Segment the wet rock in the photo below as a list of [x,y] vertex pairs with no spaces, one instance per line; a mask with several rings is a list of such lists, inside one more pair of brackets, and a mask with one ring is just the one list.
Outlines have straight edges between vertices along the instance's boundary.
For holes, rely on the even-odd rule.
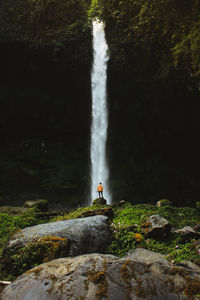
[[44,199],[38,199],[36,200],[29,200],[25,202],[23,206],[26,208],[31,208],[35,207],[41,211],[43,212],[47,212],[48,210],[48,201]]
[[169,222],[164,218],[158,215],[151,215],[147,221],[142,223],[142,230],[146,237],[151,238],[161,238],[166,236],[170,234],[171,226]]
[[172,202],[170,200],[166,199],[163,199],[159,200],[156,204],[157,207],[165,206],[170,205],[172,205]]
[[172,232],[179,235],[181,243],[182,242],[189,242],[191,239],[195,239],[200,237],[200,233],[199,233],[193,229],[193,228],[189,226],[184,226],[186,227],[177,230],[173,230]]
[[162,255],[143,249],[136,249],[121,259],[111,255],[95,254],[89,254],[71,258],[61,258],[41,265],[30,270],[15,280],[12,284],[5,288],[2,294],[2,300],[73,300],[77,299],[94,300],[104,299],[115,300],[123,300],[127,299],[142,300],[146,300],[150,299],[157,300],[184,300],[195,299],[194,296],[200,292],[200,271],[192,266],[188,267],[171,265]]
[[8,242],[6,247],[4,256],[8,258],[12,255],[16,253],[17,250],[24,247],[29,242],[33,239],[37,237],[54,236],[67,239],[69,243],[69,255],[71,256],[78,255],[86,253],[98,252],[103,253],[109,244],[111,240],[111,232],[107,216],[98,215],[100,216],[95,216],[77,219],[67,220],[42,224],[36,226],[30,227],[25,228],[18,232],[14,234]]
[[102,205],[106,205],[107,202],[106,199],[102,198],[98,198],[94,200],[93,200],[92,204],[94,205],[98,204]]

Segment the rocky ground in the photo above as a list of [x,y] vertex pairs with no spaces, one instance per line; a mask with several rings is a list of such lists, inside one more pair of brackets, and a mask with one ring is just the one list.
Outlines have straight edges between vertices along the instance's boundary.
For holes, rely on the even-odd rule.
[[[48,299],[114,299],[135,299],[139,300],[152,299],[200,299],[200,227],[199,223],[200,213],[199,208],[181,207],[173,207],[172,203],[165,199],[154,205],[141,204],[136,206],[122,201],[116,205],[99,205],[97,199],[91,207],[80,207],[69,212],[48,211],[48,202],[44,200],[30,201],[25,203],[23,207],[1,207],[0,219],[1,270],[1,280],[12,282],[2,291],[1,300]],[[6,286],[2,283],[2,287]]]

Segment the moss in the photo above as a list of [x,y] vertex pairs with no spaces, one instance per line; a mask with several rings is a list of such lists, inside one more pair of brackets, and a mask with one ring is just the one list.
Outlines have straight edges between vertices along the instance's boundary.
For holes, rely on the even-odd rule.
[[196,204],[196,206],[199,210],[200,208],[200,201],[197,201]]
[[106,214],[107,211],[108,213],[109,208],[105,205],[101,205],[97,204],[99,205],[94,205],[87,207],[81,207],[74,209],[68,213],[63,216],[60,216],[52,218],[51,221],[55,221],[64,220],[74,219],[84,217],[88,215]]
[[170,200],[166,199],[162,199],[158,201],[156,205],[159,207],[161,206],[172,205],[172,202]]
[[192,248],[193,242],[184,244],[180,241],[178,236],[173,234],[162,239],[157,240],[153,238],[136,240],[137,235],[142,235],[142,229],[148,228],[150,224],[146,221],[151,214],[158,214],[170,221],[175,228],[180,228],[189,225],[194,225],[198,223],[200,216],[198,209],[186,207],[172,207],[170,206],[158,207],[151,205],[146,205],[142,204],[138,205],[132,205],[128,203],[122,207],[113,209],[115,214],[111,227],[113,231],[113,241],[107,249],[107,253],[116,255],[121,257],[129,251],[137,247],[137,246],[166,255],[168,260],[174,263],[178,263],[184,260],[190,260],[200,266],[200,257],[195,247]]
[[131,293],[132,289],[131,284],[131,278],[133,278],[134,279],[136,283],[135,290],[135,295],[138,297],[145,298],[146,296],[144,288],[143,288],[141,279],[139,278],[139,274],[135,275],[134,270],[134,263],[129,260],[126,260],[124,264],[122,265],[121,270],[122,277],[125,282],[127,286],[127,292],[126,297],[131,300],[132,298]]
[[30,242],[23,248],[19,249],[15,255],[11,256],[12,270],[12,271],[15,275],[19,275],[31,268],[36,266],[42,263],[47,262],[55,258],[62,257],[66,255],[67,253],[67,239],[65,238],[54,237],[50,236],[45,236],[47,237],[36,238],[34,239]]
[[95,284],[97,285],[96,295],[97,299],[101,299],[103,297],[107,297],[108,285],[108,283],[106,277],[107,263],[105,260],[103,263],[103,270],[96,272],[95,269],[91,269],[88,274],[88,280],[89,280]]

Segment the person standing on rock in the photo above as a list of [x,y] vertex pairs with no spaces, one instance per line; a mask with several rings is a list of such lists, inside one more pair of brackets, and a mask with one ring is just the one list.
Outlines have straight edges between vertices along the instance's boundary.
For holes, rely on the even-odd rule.
[[97,185],[97,190],[99,194],[99,198],[103,198],[103,186],[101,182],[100,182],[98,186]]

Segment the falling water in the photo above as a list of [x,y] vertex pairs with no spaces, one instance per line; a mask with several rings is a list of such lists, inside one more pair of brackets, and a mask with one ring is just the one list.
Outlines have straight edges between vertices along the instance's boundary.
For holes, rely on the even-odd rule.
[[108,53],[108,47],[105,38],[104,28],[103,23],[98,21],[93,21],[93,49],[94,57],[92,73],[92,114],[91,137],[91,177],[92,181],[91,188],[91,199],[95,199],[97,196],[97,185],[102,182],[104,189],[104,196],[108,203],[112,202],[108,184],[109,173],[106,158],[106,144],[107,138],[108,116],[107,105],[106,88],[106,84]]

